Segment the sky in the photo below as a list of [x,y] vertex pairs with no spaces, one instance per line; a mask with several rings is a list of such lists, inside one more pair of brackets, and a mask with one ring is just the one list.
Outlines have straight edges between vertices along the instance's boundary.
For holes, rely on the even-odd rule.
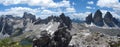
[[40,17],[44,19],[45,18],[52,15],[57,16],[61,14],[61,13],[65,13],[65,15],[71,17],[69,18],[73,18],[84,19],[88,14],[92,13],[96,13],[94,12],[99,9],[102,11],[103,15],[108,11],[111,12],[114,17],[119,18],[120,18],[120,0],[0,0],[0,15],[9,15],[18,16],[22,17],[24,12],[32,13],[33,14],[37,16],[38,17]]

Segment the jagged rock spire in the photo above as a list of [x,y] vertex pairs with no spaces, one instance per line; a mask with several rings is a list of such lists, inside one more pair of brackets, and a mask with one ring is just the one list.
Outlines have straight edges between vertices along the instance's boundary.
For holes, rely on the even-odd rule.
[[106,12],[105,17],[104,15],[104,20],[105,24],[109,26],[110,27],[114,27],[115,26],[112,20],[113,18],[112,14],[110,12]]
[[93,19],[93,23],[98,26],[104,26],[102,15],[102,12],[98,9],[95,13]]
[[92,17],[92,13],[90,14],[86,17],[86,22],[87,24],[91,24],[93,21]]

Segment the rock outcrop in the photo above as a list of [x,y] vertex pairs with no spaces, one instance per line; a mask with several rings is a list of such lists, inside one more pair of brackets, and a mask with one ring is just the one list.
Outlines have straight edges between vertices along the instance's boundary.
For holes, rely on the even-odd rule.
[[33,42],[33,47],[37,46],[38,47],[69,47],[69,43],[70,43],[72,37],[70,33],[70,32],[67,31],[68,27],[67,29],[64,25],[62,26],[61,26],[57,29],[59,30],[56,30],[52,36],[46,32],[49,32],[47,31],[42,31],[40,35],[41,37],[37,39],[34,39]]
[[[104,21],[106,25],[110,27],[114,27],[115,26],[112,20],[113,18],[112,14],[109,12],[107,12],[104,17]],[[114,20],[115,20],[115,19],[114,18]]]
[[31,13],[24,12],[23,17],[23,19],[27,20],[28,18],[30,21],[31,22],[35,22],[36,18],[36,16],[31,14]]
[[93,19],[93,23],[98,26],[104,26],[103,18],[102,17],[102,12],[99,10],[97,10],[94,15]]
[[99,10],[97,10],[94,15],[92,19],[92,14],[90,14],[86,17],[86,21],[84,21],[88,24],[94,23],[96,26],[103,27],[105,25],[109,27],[116,27],[116,26],[120,27],[120,21],[114,17],[112,15],[110,12],[106,12],[105,16],[104,17],[103,19],[102,16],[102,12]]
[[69,31],[70,30],[72,26],[71,23],[72,23],[71,19],[67,16],[63,15],[65,14],[63,13],[59,16],[49,16],[48,18],[44,19],[40,19],[40,18],[36,20],[34,24],[36,25],[37,24],[49,24],[47,23],[51,21],[58,22],[62,23],[67,26],[68,29],[69,27]]
[[61,20],[60,22],[65,24],[69,30],[71,29],[72,25],[71,24],[72,22],[70,18],[64,15],[64,14],[63,12],[60,16]]
[[8,34],[11,35],[13,31],[13,23],[9,21],[11,20],[8,18],[12,18],[10,17],[2,16],[4,17],[0,17],[0,32],[4,34]]
[[112,20],[116,26],[117,25],[119,28],[120,26],[120,21],[118,19],[114,18]]
[[92,13],[90,14],[86,17],[86,22],[87,24],[91,24],[93,21],[92,17]]

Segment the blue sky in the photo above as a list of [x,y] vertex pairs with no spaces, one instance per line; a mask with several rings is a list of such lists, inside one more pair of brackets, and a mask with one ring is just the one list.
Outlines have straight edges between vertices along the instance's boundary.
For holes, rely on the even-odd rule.
[[38,17],[45,18],[51,15],[57,15],[55,16],[62,14],[60,13],[65,13],[66,15],[71,17],[72,18],[83,18],[87,16],[88,14],[93,13],[97,10],[99,9],[103,12],[103,16],[107,11],[109,11],[115,16],[113,17],[118,17],[116,18],[120,17],[119,14],[120,16],[119,12],[120,14],[120,0],[113,0],[115,1],[107,0],[1,0],[0,3],[0,15],[8,15],[6,14],[11,15],[18,16],[22,16],[24,12],[28,12],[33,14],[37,16]]

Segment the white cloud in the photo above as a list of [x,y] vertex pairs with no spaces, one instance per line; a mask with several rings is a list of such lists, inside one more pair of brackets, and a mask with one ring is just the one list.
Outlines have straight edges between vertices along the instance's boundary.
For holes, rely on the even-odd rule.
[[97,3],[97,4],[99,7],[103,7],[112,8],[114,11],[113,16],[115,14],[116,15],[120,15],[120,4],[119,0],[112,0],[114,1],[108,0],[98,0]]
[[70,7],[70,2],[66,0],[60,1],[62,2],[57,2],[57,3],[52,0],[1,0],[0,3],[7,6],[9,5],[18,4],[27,4],[31,6],[35,6],[48,7],[52,8],[61,7]]
[[90,4],[94,4],[94,2],[93,1],[89,1],[86,3]]
[[119,0],[113,0],[115,1],[107,0],[98,0],[97,5],[101,7],[103,7],[114,8],[112,9],[116,11],[119,10],[120,12],[120,4]]
[[52,11],[47,9],[45,9],[41,11],[40,16],[40,17],[44,19],[45,18],[52,15],[57,16],[61,14],[62,12],[57,11],[56,13],[56,11]]
[[95,9],[95,7],[87,6],[85,7],[88,9]]
[[[120,18],[120,17],[116,12],[110,11],[109,11],[112,15],[112,16],[116,18]],[[106,12],[109,12],[106,10],[101,10],[101,11],[103,15],[103,18],[105,16]]]
[[115,1],[107,0],[98,0],[97,5],[101,7],[105,7],[112,8],[120,8],[120,4],[119,0],[113,0]]
[[66,12],[76,12],[75,8],[71,7],[67,7],[69,8],[66,8]]
[[73,20],[73,18],[77,18],[81,20],[85,20],[85,16],[86,17],[92,12],[86,12],[82,13],[78,13],[70,14],[70,16]]
[[0,11],[0,15],[9,15],[18,16],[22,17],[24,12],[27,12],[37,16],[37,17],[41,17],[43,19],[47,17],[52,15],[57,16],[61,14],[63,12],[59,11],[54,11],[47,9],[43,8],[45,9],[41,8],[37,8],[35,9],[24,7],[14,7],[12,8],[3,10],[5,11]]
[[58,12],[46,9],[45,9],[43,10],[42,10],[41,14],[48,15],[56,15],[61,13],[63,12],[59,12],[58,10]]
[[92,9],[92,7],[88,6],[85,7],[88,9]]
[[39,12],[38,9],[33,9],[25,7],[13,7],[15,8],[5,9],[5,11],[0,11],[0,15],[8,15],[19,16],[23,16],[24,11],[25,12],[28,12],[33,14],[37,14],[35,13]]

